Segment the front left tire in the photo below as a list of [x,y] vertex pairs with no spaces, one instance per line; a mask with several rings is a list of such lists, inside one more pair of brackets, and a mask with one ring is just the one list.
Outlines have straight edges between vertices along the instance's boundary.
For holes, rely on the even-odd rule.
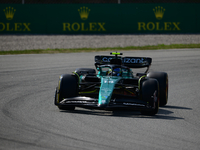
[[63,99],[72,97],[76,97],[78,94],[78,80],[76,76],[70,74],[67,74],[60,76],[58,84],[58,87],[56,88],[54,104],[57,105],[60,110],[74,110],[75,108],[75,106],[70,106],[58,105]]

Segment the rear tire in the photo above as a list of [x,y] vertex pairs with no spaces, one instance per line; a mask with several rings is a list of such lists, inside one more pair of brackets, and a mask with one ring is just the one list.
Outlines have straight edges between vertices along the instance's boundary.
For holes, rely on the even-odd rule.
[[159,109],[159,90],[158,81],[154,79],[150,79],[143,81],[141,88],[142,92],[140,93],[142,93],[142,97],[143,101],[146,101],[149,105],[153,107],[152,110],[147,110],[149,111],[143,110],[142,109],[141,114],[148,115],[152,115],[150,116],[157,114],[157,113]]
[[[67,74],[60,76],[60,77],[57,89],[56,88],[55,101],[55,105],[62,101],[63,99],[77,96],[78,94],[78,81],[76,76],[68,74]],[[62,110],[74,110],[75,108],[75,106],[62,106],[58,105],[58,108]]]
[[167,104],[168,100],[168,74],[164,72],[151,72],[147,74],[147,77],[156,79],[159,83],[159,87],[160,93],[159,91],[160,99],[160,106],[165,106]]

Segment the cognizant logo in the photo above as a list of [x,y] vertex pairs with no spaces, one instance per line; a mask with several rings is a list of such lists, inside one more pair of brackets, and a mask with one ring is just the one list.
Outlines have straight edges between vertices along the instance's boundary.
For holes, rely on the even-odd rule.
[[132,62],[132,64],[139,63],[144,63],[144,58],[125,58],[124,57],[123,62],[127,64],[131,64]]
[[107,57],[103,57],[102,60],[104,62],[110,62],[110,61],[112,58]]

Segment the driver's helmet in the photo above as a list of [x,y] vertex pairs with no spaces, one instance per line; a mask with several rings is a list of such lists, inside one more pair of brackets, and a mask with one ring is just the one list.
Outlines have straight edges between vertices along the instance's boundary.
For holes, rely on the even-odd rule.
[[112,69],[109,69],[106,73],[106,75],[111,75],[112,73]]
[[113,71],[113,76],[120,76],[121,74],[121,69],[119,68],[115,68]]

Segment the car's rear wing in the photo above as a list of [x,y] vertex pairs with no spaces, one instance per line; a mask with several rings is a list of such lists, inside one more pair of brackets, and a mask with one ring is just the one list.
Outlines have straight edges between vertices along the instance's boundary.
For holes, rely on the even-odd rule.
[[[125,57],[117,56],[117,59],[121,60],[121,64],[130,68],[137,68],[150,67],[152,60],[152,58],[146,57]],[[95,62],[99,64],[99,65],[103,64],[101,65],[108,64],[113,64],[111,60],[113,59],[113,60],[115,59],[116,61],[116,56],[108,56],[99,55],[95,56]]]
[[149,67],[151,65],[152,59],[153,58],[145,57],[123,57],[122,60],[122,64],[128,67],[133,68],[138,68]]

